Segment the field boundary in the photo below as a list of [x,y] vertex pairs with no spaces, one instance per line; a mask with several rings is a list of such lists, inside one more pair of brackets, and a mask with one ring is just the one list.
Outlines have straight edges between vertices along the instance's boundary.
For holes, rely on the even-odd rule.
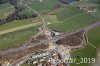
[[13,28],[2,31],[0,31],[0,35],[12,32],[24,29],[35,26],[40,24],[40,22],[36,23],[34,23],[26,25]]

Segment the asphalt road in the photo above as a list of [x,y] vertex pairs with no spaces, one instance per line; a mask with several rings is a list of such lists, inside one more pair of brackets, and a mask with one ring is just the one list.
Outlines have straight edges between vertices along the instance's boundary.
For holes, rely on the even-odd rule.
[[[78,32],[82,30],[83,30],[87,31],[96,27],[96,26],[100,26],[100,21],[99,21],[95,23],[94,23],[83,28],[78,29],[78,30],[67,33],[65,33],[59,36],[57,36],[51,39],[45,40],[42,42],[41,42],[34,44],[30,44],[29,46],[33,47],[39,45],[46,44],[50,42],[54,42],[60,39],[66,37],[64,36],[68,36]],[[30,58],[31,55],[34,54],[33,52],[32,54],[30,54],[19,59],[12,63],[11,66],[18,64],[23,63],[29,58]],[[59,54],[63,57],[61,53]],[[54,49],[52,50],[56,50],[56,51],[58,50]],[[69,66],[67,63],[66,64]],[[95,66],[95,64],[93,65]],[[27,48],[27,47],[26,46],[26,48]],[[22,62],[22,60],[23,60],[23,61]],[[96,65],[97,65],[97,64],[96,63]]]
[[43,41],[36,43],[27,44],[27,43],[24,45],[18,48],[12,48],[5,51],[1,51],[0,54],[0,56],[6,55],[11,53],[15,53],[19,51],[24,51],[22,50],[29,49],[31,47],[32,48],[36,46],[44,44],[42,45],[46,45],[50,42],[55,42],[60,39],[66,37],[64,36],[69,36],[78,32],[82,30],[88,31],[89,30],[95,27],[100,25],[100,21],[97,22],[92,24],[84,27],[85,28],[81,28],[74,31],[65,33],[50,39],[47,39]]

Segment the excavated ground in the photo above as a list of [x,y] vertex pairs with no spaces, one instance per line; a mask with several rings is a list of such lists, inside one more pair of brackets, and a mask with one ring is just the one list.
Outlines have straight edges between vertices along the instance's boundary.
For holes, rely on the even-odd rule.
[[81,31],[79,32],[69,36],[65,36],[67,37],[61,39],[56,42],[57,46],[58,45],[71,46],[77,46],[81,44],[82,44],[82,40],[84,39],[84,31]]
[[[35,48],[30,48],[26,50],[17,52],[15,53],[11,53],[7,55],[3,56],[0,57],[0,63],[2,59],[3,62],[4,61],[15,62],[13,61],[21,58],[26,55],[33,53],[33,52],[42,51],[48,48],[50,46],[48,45],[40,45],[38,46],[33,47]],[[56,43],[59,45],[61,44],[67,46],[65,45],[69,46],[68,45],[72,46],[76,46],[81,44],[83,39],[84,39],[83,32],[84,34],[84,31],[80,31],[80,32],[74,34],[70,36],[66,36],[66,37],[57,41]],[[39,35],[35,38],[32,38],[30,42],[31,43],[36,43],[41,41],[42,40],[46,39],[48,38],[44,35]],[[18,45],[17,47],[19,47]],[[16,47],[16,46],[15,45],[15,47]]]
[[48,45],[42,45],[38,46],[35,46],[37,47],[26,49],[28,50],[21,51],[11,54],[10,54],[3,56],[0,57],[0,60],[5,61],[14,62],[14,61],[19,59],[26,55],[30,54],[34,52],[42,51],[48,48],[50,46]]

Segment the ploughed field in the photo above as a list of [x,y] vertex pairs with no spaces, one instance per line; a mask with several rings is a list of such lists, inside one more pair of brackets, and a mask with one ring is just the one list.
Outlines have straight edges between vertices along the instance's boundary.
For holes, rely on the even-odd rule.
[[83,36],[84,31],[81,31],[77,33],[70,36],[66,36],[66,37],[61,39],[56,42],[57,46],[58,45],[71,46],[75,46],[82,45],[82,41],[84,38],[84,34]]

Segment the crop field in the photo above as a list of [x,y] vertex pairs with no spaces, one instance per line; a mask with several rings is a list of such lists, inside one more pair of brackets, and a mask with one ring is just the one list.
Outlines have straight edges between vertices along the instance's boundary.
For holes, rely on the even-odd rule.
[[90,31],[89,33],[88,31],[88,36],[89,42],[99,48],[100,46],[100,27],[99,27],[95,28],[95,29]]
[[[9,23],[8,23],[1,25],[0,26],[0,31],[1,31],[13,28],[25,25],[32,24],[32,19],[25,19],[21,20],[16,20]],[[5,26],[6,26],[6,27],[5,28]]]
[[0,35],[0,49],[2,49],[10,47],[17,45],[20,45],[24,43],[25,41],[26,43],[26,39],[27,40],[33,35],[37,33],[36,29],[35,31],[36,28],[35,27],[31,27],[26,29],[25,29],[13,32],[6,34]]
[[89,14],[84,13],[80,13],[80,14],[75,15],[71,17],[65,19],[59,23],[58,23],[47,25],[50,29],[61,31],[69,31],[77,29],[83,27],[92,23],[96,21],[97,19],[98,21],[98,19]]
[[[90,63],[76,64],[77,63],[81,61],[82,60],[80,58],[95,58],[97,57],[96,49],[92,46],[90,44],[86,44],[88,45],[84,48],[80,50],[74,51],[71,53],[72,58],[78,59],[77,60],[77,61],[74,65],[74,63],[70,65],[73,66],[81,66],[79,65],[84,66],[90,66],[92,64]],[[100,47],[100,41],[99,43],[100,39],[100,33],[99,35],[100,31],[100,27],[98,27],[88,32],[87,37],[88,35],[89,42],[98,48]],[[79,58],[77,57],[77,56],[81,57]]]
[[[31,7],[37,11],[39,11],[51,9],[57,4],[59,3],[58,0],[30,0],[30,2],[29,0],[27,4]],[[24,0],[23,3],[27,2],[27,0]]]
[[66,7],[66,8],[60,11],[60,12],[55,13],[53,14],[57,15],[58,19],[61,21],[68,18],[80,13],[81,13],[83,12],[79,9],[75,7]]
[[[96,49],[91,46],[88,43],[86,47],[80,50],[74,51],[71,53],[71,56],[72,58],[77,60],[76,63],[72,63],[71,66],[89,66],[91,63],[81,63],[81,64],[76,64],[81,62],[81,59],[80,58],[95,58],[96,57]],[[79,59],[78,57],[80,57]],[[79,56],[77,57],[77,56]]]
[[13,12],[14,12],[14,9],[10,4],[6,3],[8,4],[4,4],[0,5],[0,19],[6,18],[7,16]]
[[60,22],[59,21],[56,15],[46,15],[44,16],[45,22],[45,24],[51,23],[50,24],[56,23]]

